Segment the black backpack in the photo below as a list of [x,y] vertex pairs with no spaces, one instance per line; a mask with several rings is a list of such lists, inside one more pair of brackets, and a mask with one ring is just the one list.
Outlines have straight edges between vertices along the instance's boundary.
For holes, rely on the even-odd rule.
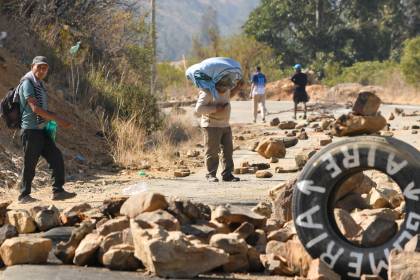
[[[22,84],[23,80],[19,84],[16,88],[10,88],[5,97],[0,101],[0,116],[6,124],[7,127],[11,129],[17,129],[21,128],[21,118],[22,116],[20,110],[20,104],[19,89]],[[28,79],[31,83],[32,85],[32,80]]]

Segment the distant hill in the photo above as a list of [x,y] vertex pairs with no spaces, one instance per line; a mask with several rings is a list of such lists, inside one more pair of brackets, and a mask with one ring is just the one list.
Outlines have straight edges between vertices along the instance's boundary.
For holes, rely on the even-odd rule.
[[192,36],[199,33],[201,28],[203,15],[212,7],[217,11],[217,20],[222,36],[235,34],[240,32],[241,27],[247,19],[250,12],[258,6],[260,0],[156,0],[157,10],[158,42],[158,52],[160,60],[180,60],[183,54],[187,55],[190,51],[192,42]]

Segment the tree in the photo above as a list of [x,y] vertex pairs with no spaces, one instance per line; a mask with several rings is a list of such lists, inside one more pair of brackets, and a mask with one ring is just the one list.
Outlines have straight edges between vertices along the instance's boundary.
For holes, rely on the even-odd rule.
[[418,37],[405,41],[404,46],[403,53],[401,61],[401,67],[405,78],[408,83],[419,86],[420,84],[420,35]]

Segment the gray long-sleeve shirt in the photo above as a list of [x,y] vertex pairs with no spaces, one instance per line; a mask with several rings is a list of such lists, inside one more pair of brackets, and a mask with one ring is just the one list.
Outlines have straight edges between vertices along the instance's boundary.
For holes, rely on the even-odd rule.
[[[196,104],[195,111],[198,115],[201,115],[201,127],[229,127],[230,114],[231,110],[230,99],[230,91],[228,91],[223,94],[219,94],[218,98],[214,99],[211,93],[206,91],[200,91],[198,100]],[[226,105],[223,111],[219,112],[218,113],[216,109],[217,105]]]

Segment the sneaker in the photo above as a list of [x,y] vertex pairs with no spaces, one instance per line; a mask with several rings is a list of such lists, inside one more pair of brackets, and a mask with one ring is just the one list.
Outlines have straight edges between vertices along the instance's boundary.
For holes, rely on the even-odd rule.
[[231,174],[227,175],[222,178],[223,181],[232,182],[236,182],[240,181],[240,178],[236,177]]
[[52,198],[50,199],[55,200],[63,200],[70,199],[76,196],[76,193],[68,192],[64,190],[62,191],[53,193]]
[[26,196],[20,196],[18,197],[18,201],[20,204],[24,204],[31,203],[39,201],[39,200],[36,199],[29,195],[24,195]]
[[214,182],[212,183],[219,182],[218,178],[214,176],[206,176],[207,181],[210,182]]

